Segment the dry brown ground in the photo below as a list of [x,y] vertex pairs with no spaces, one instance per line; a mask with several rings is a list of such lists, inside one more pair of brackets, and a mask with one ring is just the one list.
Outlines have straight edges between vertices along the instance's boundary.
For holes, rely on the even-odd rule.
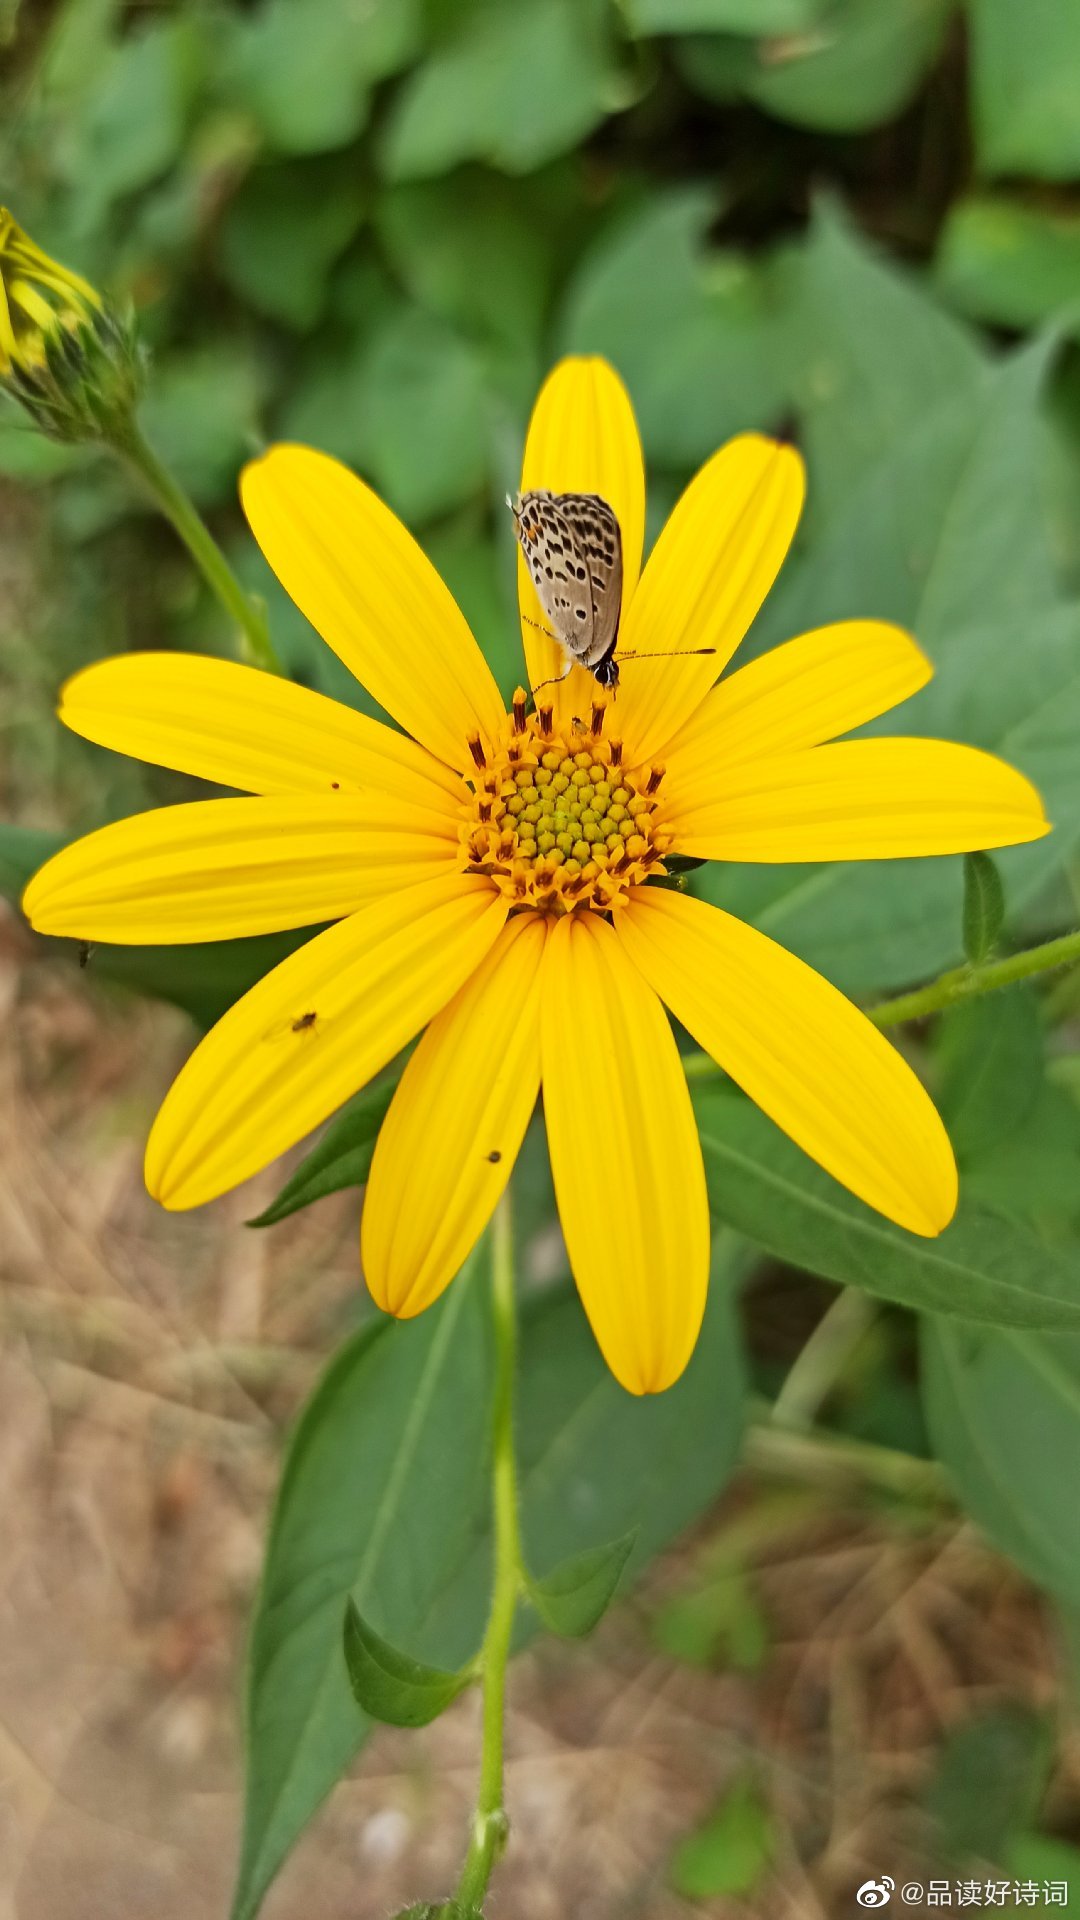
[[[0,1250],[3,1345],[0,1351],[0,1920],[184,1920],[226,1914],[239,1819],[238,1672],[282,1428],[349,1315],[356,1285],[355,1199],[334,1198],[267,1235],[245,1231],[252,1193],[191,1217],[168,1216],[149,1203],[140,1181],[141,1138],[188,1037],[180,1016],[96,992],[71,966],[30,964],[23,933],[9,917],[0,940]],[[757,1677],[700,1672],[661,1657],[647,1629],[650,1609],[685,1577],[686,1553],[672,1556],[584,1649],[543,1644],[514,1670],[508,1783],[516,1838],[490,1911],[517,1920],[676,1920],[694,1910],[664,1887],[671,1842],[710,1806],[741,1759],[757,1754],[784,1837],[773,1878],[755,1901],[704,1910],[806,1919],[856,1913],[851,1891],[869,1874],[918,1875],[932,1847],[917,1797],[942,1732],[984,1704],[1003,1698],[1054,1708],[1062,1693],[1048,1625],[1026,1587],[958,1521],[907,1532],[832,1504],[764,1532],[753,1574],[770,1626],[770,1655]],[[472,1701],[425,1735],[379,1737],[291,1861],[266,1906],[267,1920],[379,1920],[407,1898],[446,1889],[462,1844],[478,1744]],[[1064,1819],[1080,1805],[1080,1747],[1064,1734],[1050,1811]],[[746,1477],[704,1531],[707,1538],[755,1497]]]

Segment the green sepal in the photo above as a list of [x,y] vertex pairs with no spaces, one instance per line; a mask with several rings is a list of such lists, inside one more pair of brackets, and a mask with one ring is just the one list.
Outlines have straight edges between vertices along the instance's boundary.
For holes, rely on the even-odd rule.
[[347,1601],[344,1622],[344,1652],[352,1693],[361,1709],[376,1720],[393,1725],[413,1728],[427,1725],[445,1711],[476,1677],[471,1665],[455,1673],[425,1665],[386,1642],[364,1621],[353,1600]]
[[246,1223],[252,1227],[269,1227],[328,1194],[350,1187],[359,1187],[367,1179],[378,1134],[397,1084],[397,1078],[363,1090],[337,1116],[318,1145],[306,1156],[274,1201],[261,1214]]
[[592,1631],[611,1603],[637,1536],[636,1529],[613,1541],[570,1557],[541,1579],[528,1578],[527,1595],[546,1626],[563,1637],[581,1637]]
[[962,919],[963,948],[970,964],[979,966],[989,959],[997,944],[1005,916],[1004,888],[999,871],[993,859],[986,852],[975,852],[964,855],[964,889]]

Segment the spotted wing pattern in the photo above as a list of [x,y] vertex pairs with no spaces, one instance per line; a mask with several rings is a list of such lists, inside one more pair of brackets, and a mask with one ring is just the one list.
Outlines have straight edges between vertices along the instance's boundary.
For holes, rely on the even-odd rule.
[[623,574],[621,536],[618,520],[610,505],[598,495],[530,490],[511,501],[518,536],[539,600],[557,639],[572,659],[588,669],[609,657],[616,645],[621,609]]

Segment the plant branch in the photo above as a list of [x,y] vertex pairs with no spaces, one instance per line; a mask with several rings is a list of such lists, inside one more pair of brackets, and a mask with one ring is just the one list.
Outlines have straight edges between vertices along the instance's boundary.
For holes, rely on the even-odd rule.
[[202,574],[243,637],[244,648],[250,663],[272,673],[282,674],[283,668],[271,641],[265,614],[260,605],[245,591],[189,498],[149,445],[133,417],[128,420],[123,429],[108,443],[135,471],[190,552]]
[[496,1373],[493,1415],[493,1482],[494,1574],[491,1610],[479,1661],[483,1674],[483,1724],[481,1774],[471,1840],[455,1899],[466,1914],[480,1913],[493,1869],[505,1846],[509,1826],[503,1804],[505,1701],[506,1676],[517,1602],[523,1582],[514,1445],[514,1388],[517,1336],[515,1308],[511,1202],[508,1188],[498,1206],[492,1227],[492,1312],[495,1341]]
[[[977,966],[966,966],[951,970],[925,986],[865,1008],[866,1017],[881,1028],[926,1018],[957,1003],[998,991],[1045,972],[1080,963],[1080,929],[1006,957]],[[706,1052],[695,1051],[683,1056],[684,1071],[690,1081],[705,1080],[722,1071]]]
[[833,1300],[794,1360],[773,1403],[771,1417],[773,1424],[791,1431],[809,1432],[851,1355],[874,1320],[877,1311],[875,1302],[857,1287],[846,1287]]

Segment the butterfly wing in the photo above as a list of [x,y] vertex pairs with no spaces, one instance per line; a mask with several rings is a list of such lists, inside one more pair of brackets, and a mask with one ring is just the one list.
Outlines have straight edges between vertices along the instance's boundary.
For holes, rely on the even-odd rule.
[[537,595],[554,635],[572,659],[584,664],[595,643],[589,568],[578,551],[578,543],[572,525],[561,509],[566,497],[534,489],[521,495],[512,504],[518,537]]
[[590,603],[591,631],[587,647],[578,657],[584,666],[592,668],[611,655],[617,642],[620,621],[623,581],[621,532],[615,512],[601,496],[587,494],[566,494],[557,497],[558,506],[573,535],[579,586],[585,568]]

